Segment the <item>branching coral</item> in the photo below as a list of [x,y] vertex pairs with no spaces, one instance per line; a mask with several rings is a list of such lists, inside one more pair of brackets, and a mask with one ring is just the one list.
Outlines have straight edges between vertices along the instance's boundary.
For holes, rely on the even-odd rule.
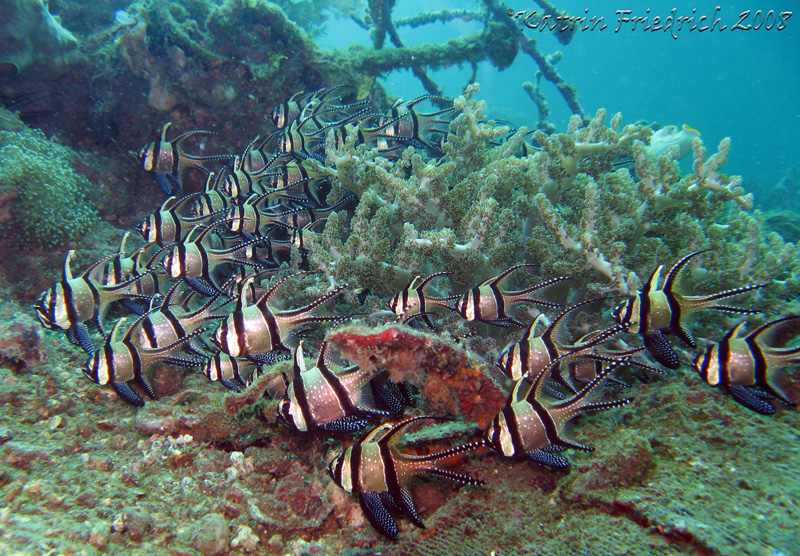
[[[534,134],[542,149],[527,157],[518,156],[526,130],[522,128],[495,147],[498,137],[508,137],[508,129],[483,122],[484,103],[471,98],[476,86],[454,102],[463,111],[451,125],[442,159],[429,162],[411,148],[394,164],[351,141],[340,150],[328,149],[328,161],[337,189],[348,188],[361,197],[350,224],[340,214],[330,220],[323,234],[311,239],[311,266],[328,274],[332,282],[352,282],[384,295],[403,288],[413,276],[440,271],[453,271],[449,292],[446,279],[438,283],[448,293],[456,293],[518,262],[537,262],[541,276],[572,275],[575,288],[583,284],[590,295],[634,293],[657,265],[679,258],[688,249],[713,248],[716,254],[692,275],[703,287],[723,289],[748,280],[779,280],[765,295],[768,304],[799,288],[800,262],[793,259],[795,248],[776,234],[764,234],[760,213],[744,212],[739,196],[710,191],[701,182],[732,183],[718,172],[728,146],[684,177],[670,154],[650,159],[644,149],[652,130],[641,126],[623,126],[619,113],[607,125],[603,109],[586,126],[575,116],[566,134]],[[619,157],[634,157],[635,171],[614,166]]]
[[731,140],[726,137],[720,142],[717,153],[705,160],[706,150],[699,139],[695,139],[692,144],[694,155],[693,169],[697,177],[696,182],[690,186],[690,190],[701,188],[717,193],[720,200],[733,200],[742,208],[746,210],[752,208],[753,198],[752,194],[746,194],[741,186],[742,182],[741,176],[734,176],[730,177],[719,174],[719,168],[726,162],[729,153]]

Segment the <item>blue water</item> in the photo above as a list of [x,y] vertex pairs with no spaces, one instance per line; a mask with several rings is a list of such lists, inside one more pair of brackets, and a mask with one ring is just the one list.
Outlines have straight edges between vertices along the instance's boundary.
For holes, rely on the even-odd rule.
[[[536,37],[540,50],[546,54],[561,49],[564,55],[557,68],[564,79],[578,88],[582,107],[589,115],[602,106],[611,114],[621,111],[627,124],[640,120],[678,125],[687,124],[699,130],[710,151],[727,135],[733,139],[732,155],[724,168],[728,173],[744,175],[746,187],[757,192],[772,187],[790,166],[800,166],[800,11],[794,2],[676,2],[653,0],[646,3],[559,0],[553,4],[571,14],[603,17],[608,28],[578,33],[569,45],[561,45],[551,34],[527,29],[528,36]],[[489,103],[489,115],[531,127],[537,120],[536,108],[521,87],[522,82],[531,80],[538,67],[529,56],[520,53],[511,67],[501,73],[487,62],[480,64],[478,75],[482,97]],[[632,15],[669,17],[671,8],[677,8],[677,15],[707,15],[709,25],[715,12],[727,29],[702,32],[685,28],[675,38],[662,31],[632,31],[627,23],[617,32],[617,10],[632,9]],[[399,32],[407,47],[479,31],[482,23],[458,21],[415,28],[400,27]],[[371,45],[367,32],[348,19],[333,20],[319,43],[340,48],[352,44]],[[754,13],[758,10],[795,11],[783,30],[733,30],[742,11],[751,10],[751,16],[742,23],[753,24]],[[433,4],[422,0],[399,0],[392,15],[398,18],[433,9],[478,7],[483,3],[442,0]],[[467,66],[436,71],[430,74],[449,96],[458,95],[473,70]],[[408,98],[425,92],[419,81],[408,71],[391,73],[384,81],[390,92]],[[552,110],[550,121],[563,131],[571,113],[553,86],[547,84],[544,89]],[[517,11],[537,8],[532,0],[514,0],[505,4]]]

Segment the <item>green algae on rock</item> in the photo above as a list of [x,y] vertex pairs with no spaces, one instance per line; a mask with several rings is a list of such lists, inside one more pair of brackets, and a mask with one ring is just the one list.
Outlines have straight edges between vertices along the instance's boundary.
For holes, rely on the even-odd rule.
[[68,148],[47,139],[41,131],[26,129],[18,132],[0,131],[0,195],[4,200],[4,209],[0,223],[4,236],[11,238],[18,247],[52,248],[77,239],[92,229],[98,221],[97,209],[89,199],[92,193],[92,185],[86,178],[75,171],[72,165],[76,154]]

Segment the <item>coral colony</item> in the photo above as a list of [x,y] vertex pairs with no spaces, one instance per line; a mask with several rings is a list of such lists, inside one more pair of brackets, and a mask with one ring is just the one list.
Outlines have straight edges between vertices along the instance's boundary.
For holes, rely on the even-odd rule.
[[[699,328],[690,319],[715,311],[757,319],[761,310],[777,312],[790,278],[764,270],[799,266],[788,245],[766,245],[751,233],[750,199],[737,178],[719,173],[730,146],[726,139],[708,160],[696,130],[672,127],[656,134],[642,125],[622,126],[619,114],[606,125],[604,110],[585,124],[576,115],[565,134],[530,133],[486,121],[472,85],[455,101],[428,95],[378,110],[347,86],[295,94],[266,115],[276,131],[252,139],[239,153],[193,154],[192,139],[204,131],[172,132],[167,122],[156,139],[132,154],[169,198],[137,228],[145,244],[135,249],[128,235],[118,250],[77,274],[68,253],[62,279],[42,294],[34,307],[44,327],[62,332],[89,355],[83,371],[90,381],[113,388],[121,399],[137,407],[155,399],[154,367],[197,370],[236,393],[270,380],[278,423],[299,435],[312,431],[334,439],[359,438],[331,451],[327,466],[334,483],[355,496],[372,527],[389,538],[397,537],[399,516],[424,527],[408,482],[424,473],[479,488],[485,481],[455,471],[467,454],[483,458],[521,458],[556,469],[570,466],[566,450],[591,451],[567,427],[583,413],[616,409],[636,402],[636,387],[629,384],[691,363],[690,349],[701,378],[747,408],[764,415],[776,413],[775,400],[793,408],[798,404],[780,385],[780,368],[800,360],[800,349],[773,345],[766,334],[797,323],[798,316],[778,316],[761,325],[740,322],[722,336],[707,320]],[[472,441],[429,454],[401,445],[408,428],[425,420],[477,423]],[[206,175],[205,190],[181,196],[187,171]],[[680,177],[675,159],[694,154],[693,173]],[[484,340],[509,344],[501,352],[482,349]],[[469,350],[489,359],[487,366],[470,363]],[[644,284],[631,269],[635,265],[652,273]],[[711,221],[724,208],[725,221]],[[709,340],[702,349],[695,333]]]

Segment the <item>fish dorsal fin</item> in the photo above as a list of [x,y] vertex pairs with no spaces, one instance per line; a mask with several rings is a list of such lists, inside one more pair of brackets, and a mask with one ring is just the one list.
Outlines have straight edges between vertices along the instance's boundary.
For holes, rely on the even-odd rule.
[[66,282],[73,280],[73,274],[71,268],[71,263],[75,256],[75,250],[69,250],[65,258],[63,269],[63,280]]
[[405,291],[410,291],[415,290],[418,288],[420,279],[421,278],[418,274],[412,278],[412,279],[407,286],[406,285]]
[[[187,315],[190,318],[199,316],[206,311],[211,311],[212,313],[219,310],[230,302],[233,296],[229,294],[225,294],[228,298],[218,306],[211,310],[211,306],[222,296],[224,292],[230,291],[231,287],[239,278],[235,275],[230,277],[221,285],[219,289],[212,294],[201,306]],[[216,317],[222,317],[222,315],[209,315],[207,318],[212,319]],[[197,293],[193,291],[189,293]]]
[[240,164],[239,170],[243,170],[245,161],[247,157],[252,149],[254,144],[261,139],[261,135],[256,135],[256,137],[252,140],[250,142],[246,147],[242,154]]
[[[200,225],[194,225],[189,231],[183,241],[184,244],[188,244],[200,240],[193,240],[192,237],[195,231],[201,230],[201,237],[202,235],[202,231],[206,228]],[[180,242],[176,242],[176,244]]]
[[177,198],[176,196],[172,195],[167,198],[162,204],[159,210],[159,212],[166,212],[170,210],[171,207],[172,209],[172,204]]
[[508,402],[510,405],[519,403],[525,400],[529,391],[531,385],[523,377],[518,380],[515,384],[511,394],[508,399]]
[[374,443],[379,441],[389,432],[395,427],[392,423],[383,423],[370,431],[361,438],[357,443],[362,445],[369,443]]
[[119,334],[119,331],[125,319],[123,318],[117,321],[111,331],[108,341],[109,345],[116,343],[118,341],[117,338]]
[[586,333],[579,337],[575,343],[577,345],[581,345],[581,344],[590,342],[592,339],[597,333],[597,331],[591,331]]
[[444,271],[438,272],[432,274],[428,276],[418,285],[416,289],[421,293],[423,288],[434,279],[439,276],[448,275],[452,275],[452,272],[448,271]]
[[[764,324],[760,326],[748,334],[745,339],[750,342],[755,341],[760,335],[773,327],[788,321],[800,319],[800,315],[788,315]],[[740,323],[737,327],[738,328],[744,323]]]
[[666,277],[662,288],[661,289],[666,292],[671,292],[674,283],[682,270],[691,259],[700,254],[710,251],[712,249],[705,249],[696,251],[687,255],[681,259],[671,268]]
[[117,254],[111,254],[113,255],[108,255],[92,263],[87,269],[83,271],[82,276],[87,279],[89,278],[91,273],[99,267],[104,264],[111,260],[117,256]]
[[[162,306],[160,305],[153,308],[151,303],[151,308],[146,312],[139,316],[130,326],[123,337],[121,342],[126,343],[132,341],[135,333],[142,322],[151,315],[161,310]],[[125,319],[120,319],[115,325],[115,329],[121,322]],[[113,331],[112,334],[113,337]]]
[[162,128],[160,137],[160,141],[162,142],[166,142],[166,135],[167,131],[171,124],[171,122],[166,122]]
[[236,307],[235,311],[242,311],[247,305],[247,292],[250,284],[254,282],[255,276],[248,276],[242,283],[241,281],[239,296]]
[[209,172],[204,188],[204,192],[207,193],[215,190],[217,185],[215,181],[217,175],[213,172]]
[[598,301],[597,299],[591,299],[589,300],[585,300],[567,307],[558,314],[551,324],[543,334],[542,336],[546,336],[552,339],[560,329],[566,317],[573,311],[585,305]]
[[[739,338],[741,332],[743,328],[747,323],[747,320],[743,320],[737,324],[725,334],[725,339],[730,340]],[[772,323],[767,323],[770,324]]]
[[168,308],[174,304],[174,298],[176,293],[183,281],[179,280],[169,289],[161,304],[161,307]]
[[295,378],[300,376],[307,371],[307,367],[305,361],[303,350],[303,341],[300,341],[295,349],[294,354],[294,374]]
[[255,304],[259,304],[263,302],[268,302],[280,286],[284,284],[288,280],[292,278],[307,274],[310,272],[300,272],[288,276],[279,281],[268,289],[266,291],[258,300]]
[[412,424],[417,421],[425,419],[444,419],[432,416],[424,415],[422,416],[418,416],[407,419],[396,424],[383,435],[377,442],[382,445],[393,446],[397,444],[402,438],[404,431]]
[[299,230],[296,232],[300,239],[300,242],[302,242],[302,236],[304,232],[318,233],[313,231],[313,228],[318,224],[326,222],[328,218],[319,218],[319,219],[309,222]]
[[226,219],[222,219],[211,223],[204,227],[200,226],[194,226],[187,236],[187,240],[186,243],[189,243],[188,238],[192,231],[193,231],[197,228],[201,229],[200,233],[197,238],[197,239],[192,242],[195,243],[200,244],[206,236],[210,233],[222,222],[226,221]]
[[213,185],[213,190],[221,190],[220,186],[225,182],[227,176],[231,174],[232,167],[228,165],[222,166],[222,168]]
[[198,192],[193,192],[195,193],[190,193],[179,198],[175,202],[170,208],[170,210],[175,210],[178,208],[183,206],[186,202],[194,199],[201,194]]
[[523,263],[512,266],[498,275],[483,282],[481,285],[490,285],[499,286],[500,282],[517,269],[525,267],[530,267],[539,266],[535,263]]
[[544,313],[540,313],[531,324],[528,328],[526,332],[523,336],[522,341],[528,341],[532,338],[538,337],[535,335],[537,327],[540,325],[545,326],[544,321],[546,317]]
[[125,247],[127,240],[130,235],[130,231],[126,231],[121,240],[119,249],[118,250],[118,254],[121,255],[125,252]]
[[169,249],[177,245],[177,243],[170,243],[160,248],[149,258],[144,266],[147,269],[151,269],[153,265],[158,258],[162,254]]
[[570,406],[578,406],[582,400],[585,400],[612,372],[621,367],[629,364],[631,360],[631,356],[626,356],[610,362],[605,368],[601,368],[596,374],[595,378],[587,384],[573,397],[559,402],[553,405],[553,409],[559,409]]
[[320,347],[319,353],[316,362],[316,367],[320,369],[327,369],[329,366],[330,353],[329,351],[329,345],[327,341],[323,341]]
[[534,379],[525,397],[528,402],[532,403],[539,399],[543,392],[547,377],[551,376],[560,363],[560,359],[556,358],[550,363],[548,367],[539,372]]
[[656,269],[651,275],[645,285],[643,293],[648,294],[658,290],[658,284],[660,280],[660,276],[663,269],[665,265],[659,265]]

